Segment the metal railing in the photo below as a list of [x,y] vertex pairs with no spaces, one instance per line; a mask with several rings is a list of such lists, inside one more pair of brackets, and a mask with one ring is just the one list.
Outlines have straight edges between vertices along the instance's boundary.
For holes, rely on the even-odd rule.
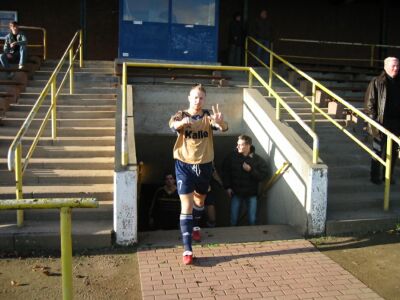
[[[272,89],[272,80],[274,76],[282,82],[300,97],[310,104],[312,116],[311,121],[311,127],[314,132],[315,128],[315,114],[318,112],[334,125],[371,156],[382,164],[385,168],[385,181],[384,200],[383,207],[386,212],[389,208],[391,172],[391,162],[392,158],[391,151],[393,141],[397,143],[400,147],[400,139],[381,125],[369,117],[364,113],[327,88],[323,85],[275,53],[271,50],[267,48],[252,37],[246,37],[246,64],[248,60],[247,54],[249,55],[258,61],[258,62],[269,70],[269,85]],[[386,162],[374,152],[352,133],[343,126],[320,108],[316,103],[316,95],[317,89],[329,95],[333,100],[338,102],[348,109],[350,112],[366,122],[371,126],[387,136]],[[311,97],[305,95],[296,88],[280,75],[273,70],[274,63],[274,59],[279,61],[298,74],[312,84],[312,93]],[[248,46],[249,42],[253,42],[258,47],[260,47],[270,54],[270,65],[267,65],[262,61],[253,53],[250,51]],[[280,119],[280,108],[277,104],[276,109],[276,118]]]
[[352,58],[346,57],[348,58],[332,57],[315,57],[299,55],[286,55],[280,54],[281,57],[294,58],[311,59],[315,60],[342,61],[347,62],[351,61],[358,62],[367,62],[372,68],[375,62],[379,61],[380,63],[381,60],[375,58],[376,48],[391,49],[400,49],[400,46],[395,45],[373,44],[364,43],[356,42],[329,41],[317,40],[299,39],[285,38],[278,39],[283,42],[288,42],[301,43],[323,45],[328,45],[345,46],[370,48],[369,53],[370,53],[369,58]]
[[[69,75],[69,91],[72,95],[74,91],[74,60],[79,52],[79,66],[83,67],[82,42],[82,31],[78,30],[75,34],[62,57],[50,77],[17,134],[8,150],[8,169],[15,172],[16,190],[16,199],[23,199],[23,190],[22,178],[39,140],[43,133],[48,121],[51,115],[51,132],[53,141],[57,138],[57,117],[56,110],[57,98]],[[51,104],[43,119],[41,124],[23,161],[22,159],[22,141],[35,117],[49,92],[51,93]],[[69,55],[69,65],[57,89],[57,77]],[[17,210],[17,222],[18,226],[23,226],[23,210]],[[77,43],[76,50],[74,54],[74,45]]]
[[[47,33],[45,28],[32,26],[24,26],[20,25],[19,28],[23,30],[30,30],[41,31],[42,35],[42,43],[40,44],[30,44],[29,41],[29,37],[28,40],[28,45],[26,46],[33,48],[42,48],[43,50],[43,60],[46,60],[47,56]],[[8,28],[8,25],[0,25],[0,28]]]
[[[263,79],[253,68],[249,67],[220,66],[212,65],[201,65],[179,64],[140,63],[129,62],[124,62],[122,69],[122,118],[123,122],[122,129],[124,131],[126,127],[126,120],[127,116],[126,112],[127,102],[127,67],[157,68],[184,69],[203,70],[237,71],[243,71],[248,72],[249,76],[248,86],[253,87],[253,77],[257,79],[268,92],[271,95],[275,98],[277,107],[283,106],[288,112],[298,123],[311,137],[313,140],[313,146],[312,161],[314,164],[318,163],[319,143],[318,137],[315,133],[296,113],[292,108],[288,106],[278,94],[271,88],[271,81],[268,85]],[[126,133],[122,133],[121,150],[121,159],[123,167],[127,165],[128,157],[129,154],[126,149]]]
[[0,210],[45,209],[60,209],[60,234],[61,242],[62,286],[62,294],[64,300],[69,300],[73,299],[73,283],[72,260],[72,225],[71,218],[72,208],[98,208],[98,202],[93,198],[80,198],[58,199],[54,199],[32,199],[0,200]]

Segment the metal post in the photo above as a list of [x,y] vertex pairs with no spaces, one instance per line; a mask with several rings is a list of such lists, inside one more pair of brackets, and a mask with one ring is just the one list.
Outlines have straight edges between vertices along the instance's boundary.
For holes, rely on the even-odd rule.
[[312,117],[311,124],[311,128],[315,133],[315,117],[316,107],[315,103],[316,99],[316,86],[314,82],[312,85],[312,99],[311,97],[312,103],[311,107]]
[[385,174],[385,180],[384,201],[384,211],[387,211],[389,208],[390,186],[391,176],[391,162],[393,158],[392,157],[392,146],[393,142],[391,138],[387,135],[386,153]]
[[71,208],[67,207],[62,207],[60,210],[60,224],[61,246],[61,252],[62,274],[62,282],[63,300],[73,300],[72,272],[72,253],[71,220]]
[[249,76],[248,87],[251,88],[252,88],[253,82],[253,80],[252,69],[249,69]]
[[[21,143],[19,143],[15,150],[15,170],[16,190],[16,199],[19,200],[23,199],[22,184],[22,147]],[[24,222],[24,211],[20,209],[18,210],[17,211],[17,225],[18,227],[22,227]]]
[[276,98],[276,120],[280,120],[280,102],[278,98]]
[[375,45],[371,45],[371,53],[370,62],[370,66],[373,67],[374,63],[374,59]]
[[245,42],[245,65],[247,68],[248,64],[248,37],[246,37]]
[[[272,79],[273,73],[273,58],[272,49],[270,53],[269,52],[270,57],[270,61],[269,74],[269,85],[271,88],[272,90],[272,81],[273,77]],[[271,94],[271,90],[269,90],[268,95],[270,98]]]
[[52,109],[51,113],[52,123],[52,138],[54,141],[57,137],[57,126],[56,101],[57,103],[56,94],[57,90],[56,85],[56,77],[54,77],[51,83],[51,99]]
[[70,94],[73,94],[74,92],[74,84],[73,80],[74,72],[73,52],[73,47],[71,47],[69,51],[69,56],[70,70]]
[[45,29],[43,29],[43,60],[46,60],[47,56],[47,33]]
[[122,163],[121,162],[122,166],[127,166],[128,162],[127,141],[126,142],[127,136],[127,84],[127,66],[125,62],[123,63],[122,78],[122,138],[122,143],[121,148],[122,155],[121,159]]
[[79,65],[81,69],[83,66],[83,35],[82,30],[78,31],[80,32],[79,39]]

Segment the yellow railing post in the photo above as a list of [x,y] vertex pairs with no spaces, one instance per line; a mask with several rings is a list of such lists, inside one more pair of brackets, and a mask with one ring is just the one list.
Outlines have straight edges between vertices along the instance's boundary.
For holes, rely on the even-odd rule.
[[371,45],[371,53],[370,62],[370,66],[373,67],[374,63],[374,57],[375,49],[375,45]]
[[316,86],[314,82],[312,85],[312,94],[311,101],[312,99],[311,108],[312,115],[311,126],[312,129],[315,133],[315,115],[316,109],[315,105],[316,97]]
[[79,48],[80,46],[79,51],[79,65],[81,69],[83,66],[83,34],[81,29],[79,32]]
[[73,52],[73,48],[72,46],[69,50],[69,55],[70,73],[70,77],[69,75],[70,81],[70,94],[73,94],[74,92],[74,78],[73,80],[74,74],[74,63],[73,59],[74,57]]
[[56,92],[57,94],[56,81],[56,77],[54,77],[51,83],[51,101],[52,109],[51,113],[52,123],[52,138],[54,141],[57,137],[57,113],[56,105],[57,99]]
[[276,98],[276,120],[280,120],[280,109],[281,111],[280,107],[280,105],[281,107],[280,102],[278,98]]
[[252,88],[253,84],[253,75],[250,69],[249,71],[248,86],[250,88]]
[[47,56],[47,33],[45,29],[43,29],[43,60],[46,60]]
[[387,135],[386,153],[385,174],[385,180],[384,201],[384,211],[387,211],[389,208],[390,186],[391,176],[391,171],[392,165],[391,163],[393,158],[392,155],[392,146],[393,142],[391,138]]
[[[269,85],[272,89],[273,71],[273,62],[274,64],[273,57],[274,59],[272,52],[272,50],[269,54],[270,56],[270,60],[269,77]],[[271,92],[269,90],[268,95],[269,96],[271,96]]]
[[121,158],[122,162],[122,166],[127,166],[128,162],[127,141],[126,142],[127,136],[127,65],[124,61],[123,65],[122,76],[122,147],[121,152],[122,156]]
[[62,282],[63,300],[73,300],[72,270],[72,256],[71,217],[71,207],[62,207],[60,210],[60,224],[61,246],[61,252],[62,274]]
[[245,42],[245,65],[247,68],[248,64],[248,37],[246,37]]
[[[23,199],[22,182],[22,147],[21,143],[19,143],[15,150],[15,170],[16,190],[16,198],[17,200],[21,200]],[[17,225],[18,227],[22,227],[24,222],[24,211],[20,209],[18,210],[17,211]]]

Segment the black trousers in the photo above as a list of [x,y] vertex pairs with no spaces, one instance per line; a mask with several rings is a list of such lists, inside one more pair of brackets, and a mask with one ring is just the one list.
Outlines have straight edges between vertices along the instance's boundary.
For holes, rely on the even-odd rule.
[[[373,138],[373,151],[380,157],[385,161],[386,159],[387,140],[387,136],[383,134],[379,135],[381,136]],[[376,182],[380,182],[384,181],[385,173],[385,169],[383,165],[378,161],[372,158],[371,161],[371,170],[370,175],[371,177],[371,181]],[[391,177],[393,181],[393,173],[396,162],[398,157],[399,147],[397,143],[393,142],[392,145],[391,156],[392,154],[391,169]],[[392,122],[383,126],[393,133],[398,136],[400,135],[400,124],[396,124],[400,121],[396,121],[395,123]]]

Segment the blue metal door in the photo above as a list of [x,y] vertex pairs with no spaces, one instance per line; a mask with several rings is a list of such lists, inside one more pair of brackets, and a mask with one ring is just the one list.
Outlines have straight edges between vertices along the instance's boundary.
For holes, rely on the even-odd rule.
[[166,60],[191,61],[216,62],[218,50],[218,13],[217,9],[219,0],[149,0],[145,1],[129,0],[121,0],[120,19],[119,48],[119,58],[157,59]]

